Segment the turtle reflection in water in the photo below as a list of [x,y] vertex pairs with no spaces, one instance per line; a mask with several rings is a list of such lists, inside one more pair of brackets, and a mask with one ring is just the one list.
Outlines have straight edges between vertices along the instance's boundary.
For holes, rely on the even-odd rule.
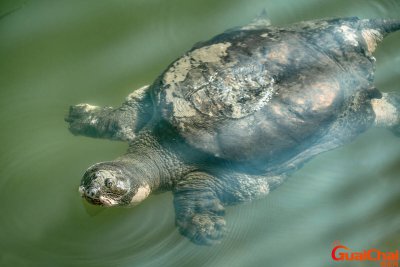
[[262,17],[248,25],[229,30],[207,41],[196,44],[193,48],[175,61],[150,85],[134,91],[119,108],[93,106],[86,104],[72,106],[66,119],[71,132],[75,134],[130,142],[128,152],[115,160],[92,165],[84,174],[79,190],[82,196],[91,203],[108,207],[134,205],[142,201],[152,192],[173,191],[176,223],[181,234],[198,244],[212,244],[220,241],[225,232],[224,206],[231,205],[263,197],[283,182],[286,177],[316,155],[348,143],[371,127],[387,127],[396,134],[400,134],[400,92],[382,93],[373,85],[375,60],[372,54],[378,43],[388,34],[400,29],[400,20],[346,18],[308,21],[284,27],[273,27]]

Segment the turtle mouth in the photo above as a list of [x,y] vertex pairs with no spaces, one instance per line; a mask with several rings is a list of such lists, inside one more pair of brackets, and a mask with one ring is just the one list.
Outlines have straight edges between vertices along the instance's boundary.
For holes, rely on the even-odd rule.
[[84,198],[90,203],[94,205],[98,205],[102,206],[103,204],[100,200],[100,199],[91,198],[86,196]]
[[101,196],[97,198],[92,198],[88,196],[83,196],[83,198],[91,204],[101,206],[109,207],[118,205],[118,202],[115,200],[111,198],[105,196]]
[[108,197],[106,197],[102,196],[99,189],[91,187],[87,189],[83,186],[83,185],[79,187],[79,192],[82,198],[83,198],[88,202],[91,204],[95,205],[106,206],[111,206],[116,204],[114,200]]
[[109,207],[118,205],[118,202],[115,200],[111,198],[104,196],[100,196],[99,198],[99,202],[104,206]]
[[109,207],[118,205],[118,201],[112,198],[106,196],[92,197],[85,195],[81,196],[88,202],[91,204],[99,206],[102,206]]
[[82,184],[79,188],[79,192],[82,198],[86,199],[85,200],[91,204],[96,205],[108,207],[115,206],[119,205],[119,200],[123,197],[115,194],[103,194],[100,189],[101,188],[97,187],[91,186],[87,188],[83,185]]

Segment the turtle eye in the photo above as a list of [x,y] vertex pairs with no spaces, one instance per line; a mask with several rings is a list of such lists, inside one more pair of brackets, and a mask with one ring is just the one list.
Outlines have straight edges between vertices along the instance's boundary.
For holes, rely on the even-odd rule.
[[113,183],[112,179],[108,178],[106,179],[105,180],[105,185],[107,188],[111,188],[113,186],[114,182]]

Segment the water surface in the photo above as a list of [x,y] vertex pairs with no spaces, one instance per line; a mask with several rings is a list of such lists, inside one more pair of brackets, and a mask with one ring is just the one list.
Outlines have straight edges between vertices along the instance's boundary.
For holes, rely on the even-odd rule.
[[[0,220],[0,266],[271,266],[319,267],[324,266],[378,266],[378,264],[333,264],[330,255],[333,241],[337,240],[357,250],[375,247],[385,250],[399,249],[400,238],[400,140],[384,129],[373,129],[359,137],[354,143],[319,156],[268,197],[252,203],[228,208],[226,217],[230,231],[222,243],[213,247],[198,247],[179,235],[174,225],[174,213],[171,193],[153,196],[137,207],[130,209],[105,209],[89,206],[80,199],[77,189],[82,175],[87,167],[99,161],[111,160],[125,152],[127,146],[123,143],[72,136],[63,120],[69,105],[84,102],[100,105],[117,105],[133,90],[150,82],[172,61],[198,41],[207,39],[230,27],[246,24],[265,7],[274,23],[281,24],[322,17],[357,16],[364,18],[400,18],[400,4],[397,0],[375,1],[260,0],[182,1],[4,1],[0,2],[0,148],[0,200],[2,214]],[[376,85],[383,91],[400,90],[400,33],[385,39],[378,49]]]

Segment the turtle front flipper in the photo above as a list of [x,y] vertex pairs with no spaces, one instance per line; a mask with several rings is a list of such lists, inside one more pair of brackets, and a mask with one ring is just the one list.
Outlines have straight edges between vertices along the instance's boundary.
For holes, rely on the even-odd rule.
[[224,208],[221,202],[217,196],[215,181],[215,177],[202,172],[192,172],[183,179],[179,181],[174,190],[174,202],[176,217],[176,223],[180,233],[188,238],[193,242],[200,245],[212,245],[220,242],[225,232]]
[[150,119],[152,115],[152,103],[149,91],[149,86],[145,86],[136,90],[128,96],[122,106],[118,108],[93,106],[88,104],[80,104],[70,107],[69,113],[64,120],[69,123],[69,130],[76,135],[81,135],[98,138],[104,138],[123,141],[130,141],[134,139],[137,133]]
[[371,101],[372,105],[375,115],[375,125],[378,127],[384,127],[390,129],[395,135],[400,137],[400,92],[390,92],[388,93],[382,93],[382,97],[379,99],[374,99]]

